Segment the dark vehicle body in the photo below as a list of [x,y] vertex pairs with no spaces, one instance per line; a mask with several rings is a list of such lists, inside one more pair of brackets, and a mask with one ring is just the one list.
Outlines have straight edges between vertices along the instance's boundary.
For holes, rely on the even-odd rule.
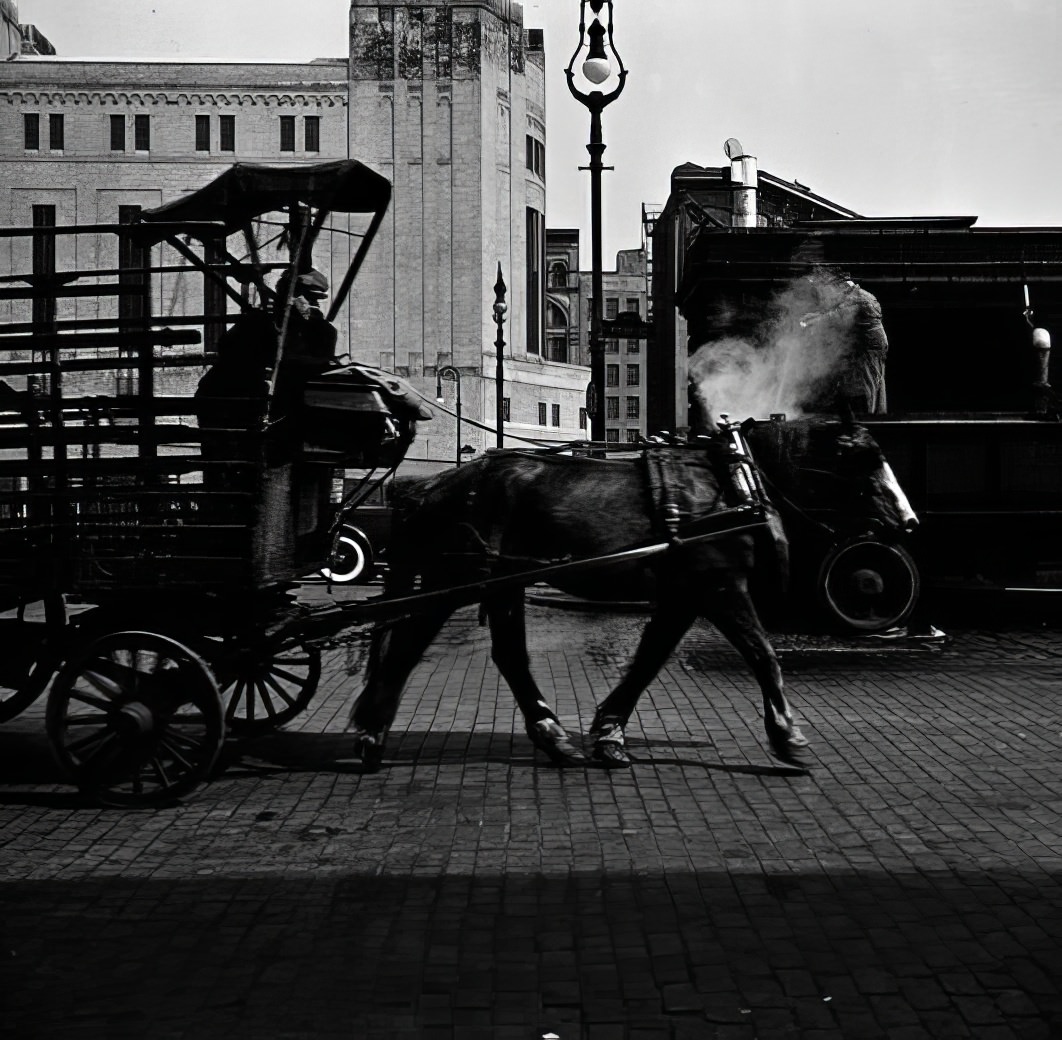
[[933,604],[949,593],[1023,593],[1046,603],[1051,593],[1062,588],[1062,424],[1009,414],[982,413],[974,415],[866,419],[866,424],[886,452],[921,521],[910,546],[920,569],[927,604]]

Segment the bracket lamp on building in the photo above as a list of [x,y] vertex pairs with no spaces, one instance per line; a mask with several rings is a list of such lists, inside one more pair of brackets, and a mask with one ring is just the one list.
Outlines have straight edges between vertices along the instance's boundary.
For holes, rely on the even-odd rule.
[[[627,73],[613,40],[613,0],[580,0],[579,40],[566,70],[567,83],[572,96],[590,112],[590,140],[587,147],[590,158],[589,170],[591,177],[592,286],[590,343],[591,378],[586,401],[593,441],[605,441],[604,389],[605,373],[602,310],[603,289],[601,175],[603,170],[602,157],[606,146],[603,141],[601,111],[619,96],[625,84]],[[586,55],[580,66],[581,78],[595,88],[615,77],[616,85],[607,93],[599,89],[581,90],[576,84],[575,63],[585,50]],[[590,27],[586,28],[586,9],[588,5],[594,17]],[[606,27],[600,20],[602,10],[607,7]]]
[[442,388],[443,377],[452,380],[455,386],[456,443],[455,462],[457,466],[461,465],[462,455],[468,453],[462,448],[461,441],[462,406],[461,379],[461,373],[454,365],[445,365],[437,368],[437,392],[436,399],[439,404],[443,404],[444,400]]

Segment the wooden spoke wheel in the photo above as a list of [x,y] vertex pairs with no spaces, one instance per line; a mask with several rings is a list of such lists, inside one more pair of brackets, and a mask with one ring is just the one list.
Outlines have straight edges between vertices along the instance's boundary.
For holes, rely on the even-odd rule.
[[290,638],[273,637],[260,640],[252,639],[244,644],[237,642],[225,647],[223,661],[218,661],[222,699],[225,706],[225,721],[233,735],[242,737],[258,735],[275,729],[292,720],[306,708],[316,691],[321,675],[321,651]]
[[84,792],[103,805],[146,806],[170,801],[190,792],[211,772],[224,740],[224,724],[217,684],[205,661],[182,643],[153,632],[121,631],[98,637],[68,659],[57,676],[48,699],[46,725],[55,756]]
[[0,723],[13,719],[32,703],[44,691],[58,664],[57,656],[42,634],[42,625],[7,619],[0,621],[0,644],[3,648],[0,660]]
[[901,625],[913,610],[920,594],[920,580],[916,564],[907,551],[899,546],[864,537],[836,547],[825,558],[819,572],[818,590],[829,616],[844,629],[864,633],[878,632]]

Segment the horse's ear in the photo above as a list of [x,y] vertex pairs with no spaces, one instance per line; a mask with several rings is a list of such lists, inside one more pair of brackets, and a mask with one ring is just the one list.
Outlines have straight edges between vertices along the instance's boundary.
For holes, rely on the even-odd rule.
[[740,429],[742,436],[745,436],[758,425],[758,421],[753,417],[748,417],[740,425]]

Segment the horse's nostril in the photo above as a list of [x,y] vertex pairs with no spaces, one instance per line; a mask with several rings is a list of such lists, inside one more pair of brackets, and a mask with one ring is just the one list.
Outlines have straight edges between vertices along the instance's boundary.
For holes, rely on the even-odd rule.
[[912,517],[907,520],[905,526],[905,531],[909,533],[913,532],[919,525],[919,521],[917,517]]

